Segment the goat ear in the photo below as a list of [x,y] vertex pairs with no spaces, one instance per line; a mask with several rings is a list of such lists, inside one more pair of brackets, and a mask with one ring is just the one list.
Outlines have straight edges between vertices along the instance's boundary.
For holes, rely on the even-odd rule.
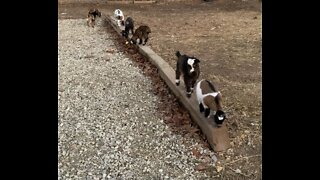
[[195,63],[200,63],[200,60],[199,59],[195,59]]

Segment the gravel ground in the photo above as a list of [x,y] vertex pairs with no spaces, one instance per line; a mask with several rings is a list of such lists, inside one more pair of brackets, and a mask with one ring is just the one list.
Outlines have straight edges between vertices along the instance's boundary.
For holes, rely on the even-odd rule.
[[102,30],[99,21],[95,28],[88,28],[84,19],[65,19],[58,21],[58,68],[59,73],[58,100],[58,179],[195,179],[206,178],[206,173],[195,170],[195,166],[203,162],[192,155],[192,149],[197,146],[201,153],[205,153],[210,157],[214,156],[212,151],[200,144],[195,139],[185,138],[180,135],[173,133],[165,123],[163,115],[155,110],[159,99],[159,98],[151,92],[152,86],[151,80],[144,76],[139,68],[134,65],[130,59],[116,49],[111,35]]

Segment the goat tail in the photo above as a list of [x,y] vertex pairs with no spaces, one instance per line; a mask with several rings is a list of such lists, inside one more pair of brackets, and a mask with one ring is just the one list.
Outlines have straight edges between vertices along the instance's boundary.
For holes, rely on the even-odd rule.
[[175,53],[178,58],[182,55],[181,54],[179,51],[175,51],[177,52]]

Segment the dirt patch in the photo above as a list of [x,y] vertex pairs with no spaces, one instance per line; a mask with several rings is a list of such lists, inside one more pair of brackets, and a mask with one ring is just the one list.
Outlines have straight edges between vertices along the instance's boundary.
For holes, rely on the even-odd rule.
[[[221,179],[262,179],[261,171],[262,125],[261,120],[262,106],[261,102],[262,74],[261,44],[262,40],[261,3],[257,0],[220,0],[206,3],[199,1],[188,2],[129,5],[103,4],[59,4],[59,18],[85,18],[89,7],[97,7],[105,14],[112,14],[114,9],[121,8],[126,16],[131,16],[135,21],[136,27],[143,24],[149,25],[152,31],[148,45],[174,68],[176,59],[173,53],[177,50],[200,59],[201,63],[201,73],[200,78],[206,78],[215,83],[223,94],[224,102],[228,116],[226,121],[231,138],[232,148],[226,152],[218,154],[219,163],[217,167],[224,167],[219,171]],[[190,118],[174,97],[163,99],[168,103],[162,103],[158,109],[167,112],[167,123],[171,123],[174,131],[187,135],[187,126],[197,133],[196,126],[189,122]],[[148,76],[156,70],[132,50],[125,49],[136,57],[137,61]],[[154,80],[154,92],[165,98],[170,93],[161,80]],[[213,169],[201,169],[208,174],[212,173]],[[118,47],[125,47],[120,38]],[[196,139],[198,135],[191,135]]]

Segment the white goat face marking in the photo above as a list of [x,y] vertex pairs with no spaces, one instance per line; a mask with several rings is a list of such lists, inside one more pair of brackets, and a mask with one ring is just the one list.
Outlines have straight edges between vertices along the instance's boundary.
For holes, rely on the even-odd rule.
[[123,14],[121,10],[120,9],[116,9],[115,12],[116,15],[118,16],[122,16]]
[[175,82],[178,83],[181,81],[177,79],[176,80]]
[[224,117],[222,116],[218,116],[218,120],[220,120],[220,121],[224,119]]
[[116,9],[114,13],[114,15],[116,18],[120,18],[120,20],[124,20],[124,16],[122,11],[120,9]]
[[188,58],[187,62],[191,67],[190,73],[194,72],[194,69],[193,65],[195,60],[196,59]]
[[220,92],[214,92],[213,91],[212,96],[216,97]]

